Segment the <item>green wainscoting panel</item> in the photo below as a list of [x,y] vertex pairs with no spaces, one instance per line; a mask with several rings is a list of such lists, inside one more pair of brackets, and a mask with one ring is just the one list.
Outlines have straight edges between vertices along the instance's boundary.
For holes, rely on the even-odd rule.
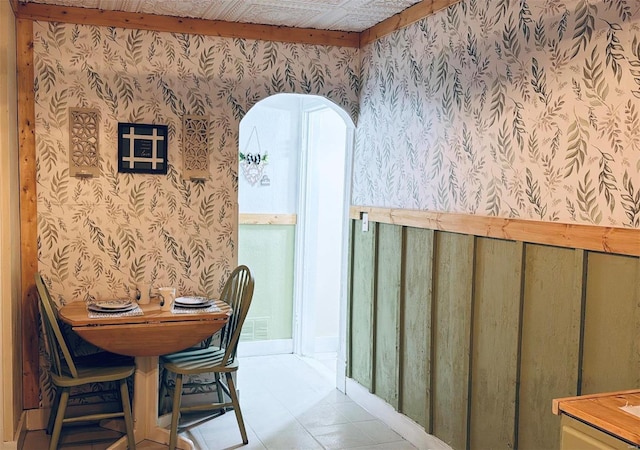
[[640,258],[386,224],[371,223],[369,232],[361,232],[361,220],[354,220],[351,233],[349,351],[351,377],[456,450],[556,450],[560,448],[560,418],[551,413],[552,399],[582,394],[629,389],[640,387]]
[[639,258],[590,252],[588,254],[585,311],[582,377],[582,394],[632,389],[640,387],[640,351],[639,347],[640,333],[639,301],[638,292],[640,288],[640,269]]
[[404,271],[402,283],[403,300],[401,311],[401,362],[400,404],[399,410],[429,431],[431,430],[431,326],[433,282],[434,231],[415,228],[406,228],[404,234]]
[[376,279],[377,284],[374,321],[375,325],[374,368],[374,387],[373,392],[378,396],[397,409],[398,405],[399,370],[399,358],[400,292],[402,245],[402,228],[394,225],[384,224],[378,224],[378,259]]
[[518,450],[534,450],[558,448],[560,441],[560,418],[550,413],[553,398],[577,395],[579,365],[582,289],[584,251],[537,245],[527,244],[525,248],[525,272],[520,385],[518,412]]
[[460,234],[439,232],[436,236],[434,295],[433,352],[433,433],[455,449],[464,449],[467,443],[470,342],[472,308],[474,237]]
[[238,258],[239,264],[244,264],[249,267],[255,280],[255,287],[251,307],[242,330],[242,341],[251,341],[285,339],[292,339],[294,260],[295,238],[295,225],[257,225],[241,224],[239,228],[239,239]]
[[368,232],[362,232],[362,221],[357,220],[352,237],[353,247],[351,290],[352,288],[350,327],[350,350],[351,360],[348,362],[353,379],[370,390],[373,388],[373,358],[374,326],[373,319],[376,271],[376,236],[377,224],[370,223]]
[[472,374],[470,412],[470,449],[514,449],[516,444],[516,408],[518,373],[518,343],[520,330],[521,290],[524,244],[517,242],[483,238],[476,238],[476,260],[474,294]]

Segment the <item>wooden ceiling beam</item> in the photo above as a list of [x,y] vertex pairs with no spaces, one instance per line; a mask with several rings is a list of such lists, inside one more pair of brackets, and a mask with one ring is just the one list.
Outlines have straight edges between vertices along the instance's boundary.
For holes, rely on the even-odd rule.
[[457,3],[462,0],[424,0],[420,2],[360,33],[360,48],[391,33],[414,23],[441,10]]
[[359,44],[360,33],[265,25],[165,16],[158,15],[51,5],[28,2],[20,2],[15,12],[17,18],[26,20],[58,22],[110,27],[117,27],[164,32],[181,33],[212,36],[310,44],[358,48]]

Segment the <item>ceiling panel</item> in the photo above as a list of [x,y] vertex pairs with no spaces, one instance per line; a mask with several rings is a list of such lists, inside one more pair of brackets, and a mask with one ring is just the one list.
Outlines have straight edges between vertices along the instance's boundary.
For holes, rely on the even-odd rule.
[[343,31],[362,31],[421,1],[419,0],[25,0],[34,3],[42,3],[65,6],[73,6],[97,9],[111,10],[226,21]]

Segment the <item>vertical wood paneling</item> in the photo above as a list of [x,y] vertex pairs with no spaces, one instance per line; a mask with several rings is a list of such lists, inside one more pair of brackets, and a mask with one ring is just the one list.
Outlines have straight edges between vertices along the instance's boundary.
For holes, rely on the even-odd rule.
[[520,317],[523,243],[482,238],[478,238],[476,252],[475,286],[474,293],[472,379],[470,413],[470,449],[513,449],[515,445],[515,427],[518,363],[518,343],[520,323]]
[[639,272],[639,258],[598,253],[588,253],[582,375],[582,394],[630,389],[640,387],[640,353],[639,349],[640,327],[637,291],[640,285]]
[[433,387],[433,434],[456,449],[466,449],[467,437],[468,382],[469,372],[470,336],[472,305],[472,293],[474,241],[473,236],[441,232],[436,234],[436,243],[433,339],[434,362]]
[[369,388],[369,381],[381,390],[374,393],[394,405],[394,385],[399,390],[398,410],[456,449],[556,449],[560,446],[559,419],[551,413],[551,399],[578,394],[582,379],[582,394],[638,387],[640,377],[640,257],[614,255],[422,229],[374,224],[368,233],[361,233],[361,221],[354,221],[352,251],[351,351],[350,365],[354,370],[352,377]]
[[404,234],[404,274],[403,278],[404,308],[401,312],[403,326],[401,330],[401,390],[400,411],[429,431],[431,426],[430,404],[431,398],[431,330],[433,267],[434,246],[434,231],[414,228],[406,228]]
[[35,128],[36,124],[34,90],[33,37],[33,22],[29,20],[16,20],[18,87],[18,103],[20,194],[20,238],[22,302],[21,306],[22,328],[23,402],[23,409],[38,409],[40,394],[39,374],[38,323],[38,310],[34,276],[38,269],[37,209]]
[[376,223],[371,223],[367,232],[361,232],[362,221],[356,219],[353,237],[353,248],[352,281],[350,352],[351,357],[349,364],[352,378],[370,390],[373,388],[373,362],[372,358],[374,337],[373,332],[373,319],[374,287],[376,270],[375,263]]
[[402,248],[402,227],[386,224],[378,224],[378,267],[376,276],[377,288],[376,292],[375,329],[374,384],[374,393],[397,409],[398,405],[399,370],[399,358],[400,288]]
[[559,448],[560,438],[559,418],[550,413],[550,407],[553,398],[577,395],[579,352],[580,354],[581,284],[583,273],[583,251],[536,245],[526,245],[525,274],[521,359],[521,369],[518,414],[518,450],[535,450]]

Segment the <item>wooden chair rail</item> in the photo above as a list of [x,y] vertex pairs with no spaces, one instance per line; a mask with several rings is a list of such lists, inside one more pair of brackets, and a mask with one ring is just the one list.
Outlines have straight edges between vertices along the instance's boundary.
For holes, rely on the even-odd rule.
[[297,214],[239,214],[239,225],[295,225],[297,222]]
[[452,213],[359,206],[350,206],[350,219],[362,219],[362,213],[368,213],[368,221],[429,229],[532,243],[634,256],[640,256],[640,229],[634,229],[538,221]]

